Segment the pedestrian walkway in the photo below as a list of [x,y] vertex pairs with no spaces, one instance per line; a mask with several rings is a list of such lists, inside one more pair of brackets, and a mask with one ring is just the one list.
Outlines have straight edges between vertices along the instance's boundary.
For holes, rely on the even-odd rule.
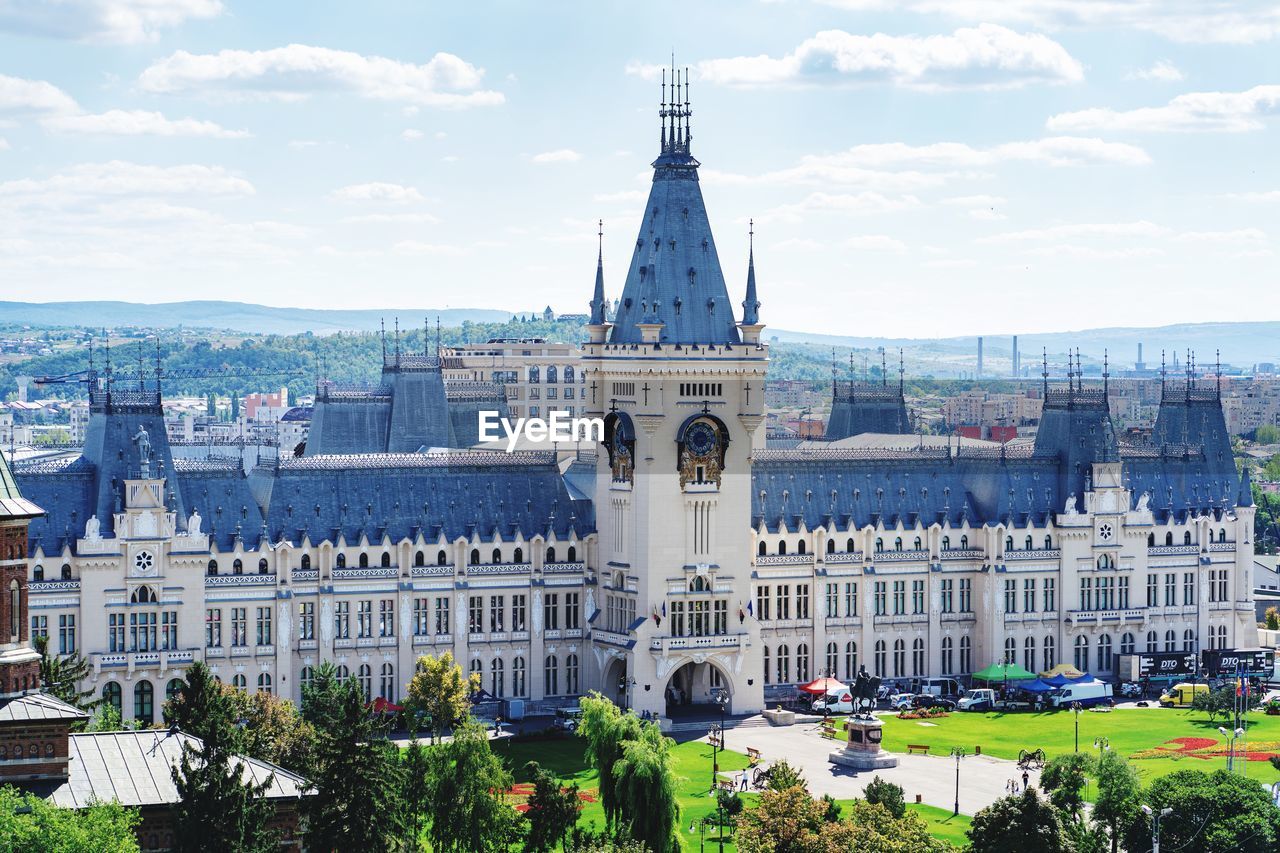
[[[823,738],[812,724],[743,731],[727,745],[731,751],[745,752],[748,747],[759,749],[766,764],[784,758],[802,773],[812,795],[818,797],[828,794],[838,799],[861,797],[867,784],[876,776],[902,786],[907,802],[915,802],[917,794],[925,804],[952,810],[956,801],[956,761],[953,757],[897,754],[900,764],[894,768],[857,772],[832,764],[827,760],[829,753],[841,746],[840,742]],[[1014,761],[982,755],[970,755],[960,761],[959,812],[972,815],[1009,793],[1008,785],[1012,779],[1022,785],[1022,772]],[[1029,782],[1038,786],[1039,771],[1030,771]]]

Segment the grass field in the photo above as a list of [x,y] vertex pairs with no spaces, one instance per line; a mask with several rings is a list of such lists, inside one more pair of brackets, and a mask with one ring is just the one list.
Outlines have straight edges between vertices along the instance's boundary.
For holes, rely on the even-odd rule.
[[[930,745],[930,753],[946,755],[954,745],[962,746],[972,754],[979,746],[984,754],[1017,760],[1020,750],[1042,748],[1048,757],[1070,752],[1076,747],[1075,716],[1070,710],[1040,713],[956,713],[930,720],[901,720],[894,716],[884,716],[884,748],[891,752],[905,752],[907,743]],[[1119,709],[1106,712],[1082,711],[1079,715],[1079,750],[1093,752],[1095,738],[1107,737],[1111,749],[1131,758],[1144,781],[1182,769],[1212,770],[1226,767],[1226,756],[1202,757],[1176,754],[1175,738],[1198,738],[1215,741],[1218,749],[1225,750],[1228,742],[1217,730],[1222,721],[1210,723],[1204,714],[1182,709]],[[1280,718],[1255,713],[1248,716],[1247,741],[1249,751],[1280,751]],[[1261,760],[1245,761],[1247,776],[1269,783],[1280,780],[1280,774],[1260,755]],[[1169,743],[1169,757],[1145,758],[1141,755]]]

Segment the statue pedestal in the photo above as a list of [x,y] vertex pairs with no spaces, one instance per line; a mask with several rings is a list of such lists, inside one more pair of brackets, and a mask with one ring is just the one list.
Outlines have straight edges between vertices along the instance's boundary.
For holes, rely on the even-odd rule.
[[848,734],[848,743],[843,749],[830,753],[828,760],[835,764],[857,770],[871,770],[897,767],[898,757],[883,750],[881,744],[883,723],[869,714],[868,716],[852,716],[846,719],[845,729]]
[[795,713],[781,708],[771,710],[767,709],[763,711],[763,715],[771,726],[790,726],[795,724]]

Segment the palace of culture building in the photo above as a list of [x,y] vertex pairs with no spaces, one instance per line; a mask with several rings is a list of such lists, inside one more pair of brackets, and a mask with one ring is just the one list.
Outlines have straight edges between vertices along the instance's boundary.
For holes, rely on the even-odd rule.
[[[965,675],[1003,658],[1040,671],[1063,661],[1106,677],[1121,653],[1255,645],[1251,573],[1253,513],[1249,483],[1236,472],[1215,382],[1194,376],[1166,386],[1153,436],[1146,444],[1126,444],[1113,432],[1105,391],[1071,375],[1063,386],[1046,384],[1044,413],[1034,447],[1018,451],[926,446],[908,450],[770,449],[764,439],[764,385],[769,361],[752,257],[740,299],[729,297],[700,187],[686,87],[663,97],[660,154],[615,314],[607,300],[603,260],[598,261],[580,370],[578,412],[605,419],[605,439],[594,458],[562,466],[552,452],[427,451],[466,430],[446,413],[439,355],[388,356],[384,373],[417,390],[412,405],[385,395],[356,400],[329,386],[324,403],[361,407],[320,413],[324,445],[245,475],[237,464],[174,459],[165,436],[159,386],[123,390],[106,372],[90,372],[90,419],[82,454],[73,460],[15,466],[20,492],[47,512],[29,527],[29,628],[61,652],[80,651],[92,665],[86,688],[144,722],[159,722],[161,704],[193,661],[205,661],[222,681],[294,698],[321,661],[332,661],[372,696],[400,699],[418,656],[449,651],[497,697],[524,699],[529,711],[568,704],[594,689],[638,710],[666,716],[669,702],[706,702],[717,686],[729,693],[731,713],[752,712],[823,672],[850,679],[861,667],[887,678]],[[379,431],[366,448],[350,442],[358,429]]]

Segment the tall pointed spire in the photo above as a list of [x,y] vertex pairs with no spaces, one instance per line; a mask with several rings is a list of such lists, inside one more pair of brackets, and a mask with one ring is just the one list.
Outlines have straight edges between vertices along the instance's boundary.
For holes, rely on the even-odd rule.
[[603,262],[602,258],[603,234],[603,222],[601,218],[598,222],[598,259],[593,296],[590,304],[591,310],[590,323],[596,325],[602,325],[606,323],[606,312],[607,304],[604,291]]
[[749,260],[745,299],[743,303],[743,325],[759,325],[759,312],[760,303],[758,299],[754,266],[754,224],[753,219],[749,221]]
[[1048,392],[1048,380],[1049,374],[1047,362],[1047,348],[1042,347],[1042,383],[1043,397],[1047,400]]

